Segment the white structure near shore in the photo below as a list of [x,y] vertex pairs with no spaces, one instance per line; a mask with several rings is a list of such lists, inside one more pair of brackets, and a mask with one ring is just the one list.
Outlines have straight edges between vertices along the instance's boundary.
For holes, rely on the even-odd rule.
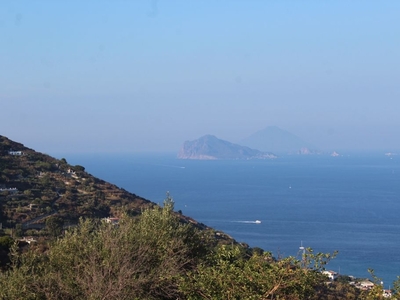
[[329,279],[333,281],[334,280],[338,277],[338,273],[334,271],[328,270],[326,270],[321,273],[325,275],[329,278]]

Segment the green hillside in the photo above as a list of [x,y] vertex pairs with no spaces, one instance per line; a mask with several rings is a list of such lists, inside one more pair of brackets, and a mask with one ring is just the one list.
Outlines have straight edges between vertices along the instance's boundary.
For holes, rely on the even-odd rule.
[[[119,217],[122,211],[127,212],[132,215],[138,215],[143,209],[154,207],[156,204],[105,181],[95,177],[85,171],[83,166],[69,164],[65,158],[56,159],[48,155],[37,152],[7,138],[0,135],[0,222],[4,228],[15,228],[19,223],[24,229],[35,228],[39,229],[44,226],[47,218],[55,216],[63,219],[65,225],[76,224],[81,217],[99,218],[114,217]],[[181,220],[206,228],[205,226],[186,216],[181,216]]]
[[66,223],[76,223],[80,217],[99,217],[117,216],[122,208],[134,213],[139,213],[141,209],[155,205],[149,201],[128,192],[114,185],[97,178],[86,172],[84,167],[69,165],[65,159],[56,159],[28,148],[21,144],[14,142],[3,136],[0,136],[0,181],[1,221],[4,227],[12,227],[18,224],[23,224],[25,228],[33,224],[41,224],[45,220],[44,215],[56,215],[63,218]]

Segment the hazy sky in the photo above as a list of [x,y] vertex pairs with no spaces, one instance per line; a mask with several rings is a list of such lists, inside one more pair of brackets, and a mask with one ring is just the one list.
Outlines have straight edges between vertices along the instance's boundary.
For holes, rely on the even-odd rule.
[[234,143],[267,126],[274,125],[285,129],[326,150],[355,149],[395,151],[400,149],[400,1],[339,1],[299,1],[295,0],[241,1],[204,0],[200,1],[8,1],[0,2],[0,134],[46,153],[91,152],[178,151],[184,140],[193,140],[205,134],[213,134]]

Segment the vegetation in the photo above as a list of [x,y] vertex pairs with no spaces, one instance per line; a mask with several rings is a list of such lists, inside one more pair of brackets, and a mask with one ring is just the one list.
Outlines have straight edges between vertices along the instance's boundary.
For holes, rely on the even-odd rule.
[[144,210],[140,218],[133,218],[125,214],[117,225],[88,219],[81,219],[78,227],[66,232],[64,237],[54,240],[47,251],[43,253],[34,247],[23,253],[19,253],[15,246],[12,250],[12,261],[11,268],[0,276],[0,299],[103,299],[107,297],[113,299],[176,299],[183,295],[179,289],[179,278],[189,270],[193,270],[202,258],[206,256],[210,248],[207,232],[198,230],[189,224],[183,224],[173,212],[173,203],[169,200],[164,207]]
[[310,248],[300,260],[290,257],[278,260],[273,257],[267,252],[252,251],[240,245],[215,245],[211,231],[199,230],[190,224],[181,222],[178,216],[174,213],[172,200],[168,197],[163,208],[157,207],[144,210],[139,218],[123,214],[118,225],[99,220],[81,219],[78,226],[67,231],[64,236],[53,240],[45,252],[36,245],[21,253],[15,243],[11,248],[11,263],[9,268],[0,274],[0,299],[196,299],[381,299],[382,291],[379,285],[367,292],[363,292],[348,284],[341,282],[331,282],[320,272],[333,255],[319,253],[315,255]]
[[[100,218],[112,215],[118,215],[122,208],[138,215],[142,208],[154,206],[151,202],[128,192],[93,176],[86,172],[84,167],[69,165],[64,158],[59,160],[25,147],[4,137],[0,136],[0,195],[0,221],[4,228],[14,228],[18,224],[22,224],[24,229],[37,228],[33,224],[45,226],[48,215],[61,217],[65,224],[77,224],[79,217],[95,217]],[[21,151],[23,155],[9,155],[10,150]]]
[[[179,213],[174,212],[174,202],[168,194],[162,207],[127,192],[88,174],[82,166],[70,166],[65,159],[58,160],[34,151],[0,136],[0,224],[0,299],[201,299],[384,299],[391,297],[381,289],[380,281],[371,270],[373,288],[365,289],[350,277],[342,276],[332,281],[322,273],[326,265],[336,254],[313,253],[312,249],[308,249],[299,260],[293,257],[277,259],[263,249],[250,247],[238,243],[222,232],[218,232]],[[400,277],[394,284],[392,299],[400,296]],[[22,151],[24,155],[8,155],[11,150]]]
[[[139,215],[144,208],[150,208],[156,206],[156,204],[109,183],[97,178],[86,172],[84,167],[79,165],[74,166],[67,163],[65,157],[59,160],[28,148],[5,137],[0,136],[0,223],[3,228],[12,230],[13,237],[21,237],[26,236],[28,231],[37,235],[55,236],[60,234],[62,227],[67,227],[78,223],[79,218],[83,217],[98,218],[103,218],[111,216],[117,217],[124,211],[132,215]],[[199,227],[207,227],[188,217],[181,215],[180,217],[183,221],[192,223]],[[22,155],[10,155],[9,151],[21,151]],[[54,220],[58,220],[58,230],[54,231],[57,227]],[[33,229],[40,231],[29,231]]]

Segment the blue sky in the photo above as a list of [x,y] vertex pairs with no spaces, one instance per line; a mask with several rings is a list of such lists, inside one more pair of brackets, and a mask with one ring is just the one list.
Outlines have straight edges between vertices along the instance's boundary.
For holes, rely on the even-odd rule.
[[263,1],[91,1],[3,1],[0,5],[0,134],[46,153],[177,151],[185,140],[193,140],[205,134],[213,134],[234,143],[267,126],[278,126],[295,134],[324,150],[372,150],[393,151],[400,150],[399,130],[400,126],[400,1]]

